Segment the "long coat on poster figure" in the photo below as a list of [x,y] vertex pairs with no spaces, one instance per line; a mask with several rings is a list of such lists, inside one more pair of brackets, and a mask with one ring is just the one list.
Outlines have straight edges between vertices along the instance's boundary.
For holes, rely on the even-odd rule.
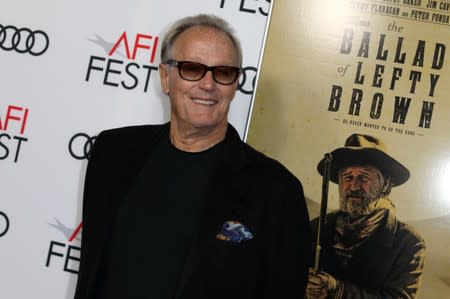
[[[354,134],[347,138],[344,147],[333,150],[330,174],[330,180],[339,185],[340,201],[340,209],[327,215],[326,224],[321,233],[320,242],[322,249],[320,255],[320,272],[311,268],[306,294],[306,298],[359,298],[363,299],[378,298],[417,298],[424,267],[425,243],[422,237],[415,229],[396,218],[394,204],[388,197],[392,188],[403,184],[410,178],[409,170],[388,154],[384,145],[380,139],[368,135]],[[314,219],[311,224],[314,236],[316,236],[318,227],[318,219]],[[318,172],[323,175],[325,159],[318,163]]]

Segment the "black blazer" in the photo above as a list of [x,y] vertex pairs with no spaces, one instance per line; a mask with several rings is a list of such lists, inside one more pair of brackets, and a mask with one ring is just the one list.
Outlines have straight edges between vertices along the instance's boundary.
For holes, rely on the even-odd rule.
[[[196,237],[175,294],[176,298],[303,298],[307,278],[308,266],[312,264],[310,251],[311,239],[308,214],[300,182],[282,165],[258,152],[240,140],[238,133],[229,125],[225,141],[225,153],[222,157],[220,171],[217,175],[208,200],[203,209]],[[89,160],[84,188],[82,245],[80,266],[75,299],[92,299],[92,293],[96,285],[99,267],[118,205],[154,147],[159,142],[169,134],[169,124],[119,128],[102,132],[97,138]],[[215,237],[224,222],[235,219],[246,225],[254,235],[253,239],[237,243],[219,240]]]

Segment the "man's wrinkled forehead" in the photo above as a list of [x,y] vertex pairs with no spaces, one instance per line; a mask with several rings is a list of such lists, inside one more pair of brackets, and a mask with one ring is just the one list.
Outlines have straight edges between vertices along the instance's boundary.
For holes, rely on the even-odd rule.
[[192,48],[192,42],[186,42],[186,40],[189,40],[191,36],[201,36],[205,43],[214,44],[222,44],[223,46],[225,40],[225,46],[231,48],[233,52],[233,60],[236,60],[235,64],[239,64],[239,52],[237,47],[233,41],[227,33],[217,28],[211,26],[201,25],[196,25],[186,29],[181,32],[174,38],[172,46],[169,52],[169,57],[174,56],[180,52],[184,52]]

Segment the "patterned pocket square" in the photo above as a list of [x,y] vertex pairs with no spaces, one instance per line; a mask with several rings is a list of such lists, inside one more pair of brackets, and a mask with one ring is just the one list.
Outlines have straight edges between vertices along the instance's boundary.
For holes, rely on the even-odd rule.
[[237,221],[227,221],[222,225],[221,230],[216,236],[217,239],[227,241],[238,243],[245,240],[249,240],[253,238],[253,234],[249,231],[247,227]]

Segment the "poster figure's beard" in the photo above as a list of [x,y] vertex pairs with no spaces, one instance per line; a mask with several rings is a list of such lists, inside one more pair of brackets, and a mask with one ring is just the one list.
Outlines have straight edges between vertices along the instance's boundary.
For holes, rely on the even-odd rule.
[[350,191],[341,191],[340,198],[340,207],[341,211],[345,212],[351,216],[352,218],[370,214],[375,208],[374,202],[380,197],[380,192],[376,192],[379,190],[372,190],[366,193],[362,190],[353,191],[349,190]]

